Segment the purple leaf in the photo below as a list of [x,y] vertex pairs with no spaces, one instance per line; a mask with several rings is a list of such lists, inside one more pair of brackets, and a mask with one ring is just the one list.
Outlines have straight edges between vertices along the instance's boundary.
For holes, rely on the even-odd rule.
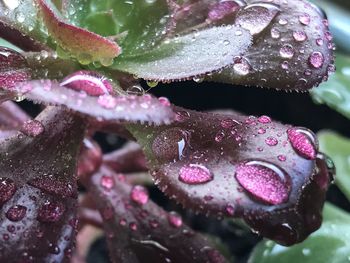
[[149,200],[147,190],[141,186],[132,186],[126,183],[124,177],[117,174],[107,167],[101,167],[100,171],[92,176],[87,186],[90,192],[93,196],[104,220],[104,228],[106,232],[110,255],[113,262],[120,262],[131,263],[144,262],[146,258],[150,262],[165,262],[170,261],[175,263],[190,262],[206,262],[219,263],[227,262],[225,258],[201,235],[196,233],[183,223],[181,217],[175,213],[168,213],[151,201]]
[[12,91],[34,102],[50,105],[63,105],[72,110],[85,115],[99,119],[116,122],[122,120],[130,122],[135,122],[139,121],[157,124],[169,123],[173,118],[174,114],[171,107],[164,105],[157,99],[149,95],[139,96],[116,96],[108,94],[97,96],[92,96],[83,91],[77,91],[73,89],[65,87],[54,81],[48,80],[42,80],[40,81],[31,81],[19,84],[15,87]]
[[7,101],[9,102],[5,102],[0,105],[0,130],[15,130],[20,128],[22,124],[30,119],[30,118],[18,105],[13,102]]
[[99,168],[102,163],[102,151],[98,144],[95,142],[89,139],[85,138],[81,147],[78,162],[78,167],[77,172],[78,178],[82,178],[90,175],[98,171]]
[[216,74],[212,79],[217,81],[245,85],[261,86],[275,89],[305,91],[319,84],[326,79],[330,73],[334,71],[334,59],[333,55],[334,45],[332,41],[332,36],[329,31],[328,22],[315,6],[303,0],[289,1],[278,0],[257,2],[252,0],[248,0],[247,5],[239,11],[234,23],[250,31],[254,36],[254,43],[243,56],[236,58],[233,65],[219,74]]
[[[143,125],[129,125],[128,128],[143,147],[152,175],[162,191],[185,206],[203,213],[241,217],[257,232],[284,245],[291,245],[302,241],[312,232],[319,228],[321,221],[321,212],[331,175],[327,170],[325,159],[318,151],[315,134],[304,128],[293,128],[274,122],[267,116],[256,117],[250,116],[202,113],[176,108],[177,113],[176,122],[166,126],[155,127]],[[321,187],[320,181],[324,182]]]
[[82,120],[57,107],[48,107],[35,119],[42,124],[43,129],[41,134],[27,135],[20,132],[16,135],[0,143],[0,153],[1,161],[0,166],[1,190],[0,194],[1,206],[0,230],[1,234],[0,262],[68,262],[75,237],[75,227],[77,198],[76,180],[75,173],[77,156],[81,140],[84,134],[85,125]]

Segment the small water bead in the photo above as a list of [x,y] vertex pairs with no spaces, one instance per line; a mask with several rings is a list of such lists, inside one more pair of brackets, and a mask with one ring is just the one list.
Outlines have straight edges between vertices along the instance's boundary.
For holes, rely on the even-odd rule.
[[23,13],[20,12],[15,15],[16,19],[19,23],[23,23],[25,21],[26,17]]
[[305,13],[299,16],[299,22],[304,25],[309,25],[309,24],[311,20],[310,15]]
[[133,231],[137,231],[138,227],[136,223],[135,222],[131,222],[129,225],[129,228]]
[[15,205],[15,206],[10,207],[6,213],[6,216],[10,221],[17,222],[21,220],[25,217],[27,210],[28,209],[24,206],[19,205]]
[[322,53],[320,52],[313,52],[309,57],[308,59],[309,65],[313,67],[314,68],[318,69],[322,67],[324,63],[324,57]]
[[316,43],[318,46],[322,46],[324,43],[323,39],[322,38],[318,38],[317,40],[316,38]]
[[147,189],[145,187],[138,185],[137,185],[132,188],[130,195],[131,200],[140,205],[144,205],[148,202],[149,198],[149,194]]
[[278,140],[276,138],[272,137],[269,137],[265,139],[265,143],[270,146],[276,146],[278,144]]
[[171,161],[180,160],[184,155],[189,146],[190,140],[190,133],[179,128],[175,127],[161,132],[153,141],[152,148],[153,152],[158,159],[165,161]]
[[237,57],[233,59],[235,60],[234,61],[233,68],[235,72],[236,73],[241,76],[245,76],[249,74],[252,69],[251,65],[249,64],[248,60],[242,57]]
[[157,86],[158,84],[158,82],[156,81],[146,81],[146,84],[151,88],[153,88]]
[[280,49],[280,53],[281,57],[285,58],[290,59],[294,56],[295,51],[292,45],[288,44],[283,45]]
[[282,69],[287,70],[289,69],[289,62],[287,61],[283,61],[281,65]]
[[287,25],[288,24],[288,20],[287,20],[283,18],[282,18],[277,22],[281,25]]
[[124,226],[128,223],[127,222],[126,219],[123,218],[119,220],[119,225]]
[[219,131],[215,136],[215,141],[219,143],[222,142],[225,137],[225,133],[223,131]]
[[43,133],[44,131],[44,127],[42,123],[40,121],[36,120],[31,120],[27,121],[22,125],[21,132],[28,136],[35,137]]
[[272,205],[276,205],[284,203],[288,201],[291,188],[290,179],[289,175],[284,172],[280,168],[273,164],[261,161],[250,161],[245,163],[244,163],[237,166],[235,176],[240,185],[250,194],[255,198],[265,203]]
[[258,130],[258,134],[265,134],[266,133],[266,129],[262,128],[259,128]]
[[233,216],[234,214],[234,207],[230,205],[227,205],[225,209],[226,214],[230,216]]
[[139,85],[133,85],[126,89],[127,94],[132,95],[141,96],[145,94],[145,90]]
[[182,218],[178,213],[174,212],[170,212],[168,215],[168,221],[170,225],[176,228],[177,228],[181,227],[183,223]]
[[101,179],[100,183],[103,188],[108,191],[109,191],[113,188],[115,184],[114,179],[112,176],[103,175],[101,178]]
[[293,148],[298,154],[307,159],[313,160],[316,159],[317,149],[317,140],[314,134],[310,131],[306,129],[302,128],[292,128],[287,131],[288,138]]
[[171,104],[168,98],[164,97],[159,97],[158,99],[160,103],[164,106],[169,107],[171,106]]
[[177,111],[175,117],[176,121],[181,122],[183,122],[189,119],[190,117],[190,113],[186,111]]
[[296,31],[294,32],[293,33],[293,37],[296,41],[301,42],[302,42],[306,40],[307,40],[307,36],[305,32],[303,31]]
[[179,176],[179,180],[184,183],[194,185],[199,184],[203,184],[213,180],[214,176],[213,175],[208,168],[202,165],[198,164],[188,164],[190,165],[185,165],[180,169]]
[[271,118],[265,115],[261,116],[258,118],[258,120],[259,122],[265,124],[271,123]]
[[278,157],[277,157],[279,161],[283,162],[287,160],[285,159],[287,159],[285,155],[278,155]]
[[60,85],[74,90],[87,92],[86,93],[91,96],[98,96],[106,94],[113,93],[113,86],[107,78],[100,74],[96,72],[84,70],[82,70],[68,76],[62,81]]
[[220,124],[221,124],[221,127],[225,129],[230,129],[234,126],[238,124],[241,124],[237,121],[229,118],[225,119],[223,119]]
[[271,37],[275,39],[276,39],[280,38],[280,34],[281,35],[279,30],[276,28],[272,28],[271,31]]
[[0,207],[10,200],[15,193],[17,189],[17,188],[13,180],[6,178],[0,177]]
[[37,218],[40,222],[44,222],[51,223],[58,222],[61,218],[65,211],[65,207],[63,203],[58,201],[47,201],[39,208]]

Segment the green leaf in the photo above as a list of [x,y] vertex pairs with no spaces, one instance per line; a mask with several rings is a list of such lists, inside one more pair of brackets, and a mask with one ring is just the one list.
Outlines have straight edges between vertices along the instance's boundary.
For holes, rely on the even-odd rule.
[[311,263],[317,262],[318,263],[342,263],[350,261],[350,215],[330,204],[326,204],[323,212],[324,216],[324,222],[321,228],[302,243],[289,247],[284,247],[275,243],[272,241],[262,241],[254,250],[248,262],[251,263],[292,263],[296,262]]
[[317,88],[312,90],[311,93],[312,98],[314,99],[316,103],[323,103],[345,116],[345,117],[350,118],[350,107],[349,109],[350,101],[350,57],[342,54],[338,54],[336,60],[336,64],[337,70],[335,74],[331,75],[328,81],[323,83]]
[[333,132],[325,132],[327,131],[319,133],[318,138],[319,136],[320,149],[324,152],[331,157],[335,164],[336,168],[336,176],[335,181],[337,185],[347,197],[350,201],[350,144],[350,140],[340,135]]
[[243,29],[233,26],[227,26],[225,27],[215,27],[198,32],[167,40],[163,42],[153,51],[137,57],[131,58],[120,57],[113,66],[113,68],[132,74],[142,79],[167,82],[174,80],[184,80],[201,76],[221,69],[233,63],[235,57],[246,51],[251,44],[251,36],[249,32]]
[[65,13],[71,22],[94,32],[105,36],[116,35],[123,33],[127,34],[121,43],[125,57],[127,55],[132,56],[141,54],[154,48],[164,36],[169,17],[168,7],[166,1],[162,0],[148,1],[132,0],[128,1],[104,0],[76,0],[74,1],[69,1]]

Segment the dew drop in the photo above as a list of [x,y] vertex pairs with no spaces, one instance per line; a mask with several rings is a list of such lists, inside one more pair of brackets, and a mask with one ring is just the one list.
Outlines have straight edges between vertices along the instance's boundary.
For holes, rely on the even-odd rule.
[[316,159],[317,149],[317,140],[315,135],[310,131],[304,128],[292,128],[287,131],[288,137],[289,140],[294,150],[301,156],[307,159],[313,160]]
[[65,211],[65,207],[63,203],[58,201],[46,201],[45,204],[40,207],[38,213],[37,218],[40,222],[44,222],[51,223],[58,222],[61,218],[63,214]]
[[309,56],[308,61],[309,63],[312,67],[317,69],[322,67],[324,63],[324,57],[322,53],[320,52],[314,52]]
[[171,106],[171,104],[168,98],[164,97],[159,97],[158,99],[160,103],[164,106],[169,107]]
[[44,127],[42,123],[40,121],[36,120],[29,120],[24,123],[21,129],[21,132],[28,136],[34,137],[38,136],[44,132]]
[[158,82],[156,81],[146,81],[146,84],[151,88],[153,88],[157,86],[158,84]]
[[311,21],[310,16],[310,15],[305,13],[305,14],[300,15],[299,18],[299,22],[304,25],[309,25],[310,21]]
[[250,194],[255,198],[265,203],[272,205],[276,205],[284,203],[288,201],[291,189],[291,185],[289,176],[277,166],[270,163],[265,162],[261,161],[250,161],[243,164],[237,165],[235,176],[240,185]]
[[278,157],[277,157],[279,161],[283,162],[287,160],[285,159],[287,159],[285,155],[278,155]]
[[149,199],[149,195],[147,190],[145,187],[138,185],[137,185],[132,188],[130,195],[131,200],[132,200],[138,204],[141,205],[143,205],[147,203]]
[[133,85],[127,89],[126,92],[130,95],[132,95],[141,96],[145,94],[145,90],[139,85]]
[[281,47],[280,52],[281,57],[289,59],[293,57],[295,52],[293,46],[289,44],[286,44]]
[[272,28],[271,31],[271,37],[275,39],[281,38],[280,37],[280,31],[276,28]]
[[170,225],[176,228],[177,228],[181,227],[183,223],[182,218],[178,213],[174,212],[170,212],[168,215],[168,221]]
[[17,189],[16,185],[15,185],[14,181],[8,178],[4,178],[0,177],[0,207],[5,204],[8,200],[10,200],[15,193]]
[[264,115],[260,117],[259,116],[258,121],[261,123],[266,124],[271,123],[271,118],[265,115]]
[[101,178],[101,179],[100,183],[103,188],[108,191],[110,191],[114,186],[114,178],[111,176],[103,175]]
[[242,57],[236,57],[235,59],[234,57],[234,62],[233,66],[234,72],[241,76],[245,76],[249,74],[252,68],[247,59],[246,59]]
[[305,32],[303,31],[296,31],[294,32],[293,33],[293,37],[296,41],[301,42],[302,42],[306,40],[307,40],[307,36]]
[[225,136],[225,133],[223,131],[219,131],[215,136],[215,141],[219,143],[222,142]]
[[10,207],[6,213],[6,216],[10,221],[17,222],[21,220],[25,217],[27,210],[28,209],[24,206],[19,205],[15,205],[15,206]]
[[276,138],[272,137],[268,137],[265,139],[265,143],[270,146],[276,146],[278,144],[278,140]]
[[133,231],[137,231],[137,227],[138,228],[136,223],[134,222],[132,222],[129,224],[129,228]]
[[233,206],[229,205],[227,205],[225,209],[227,215],[232,216],[234,215],[234,210]]
[[190,164],[184,166],[180,169],[179,176],[179,180],[184,183],[189,184],[194,184],[192,185],[206,183],[212,180],[213,180],[213,176],[209,169],[202,165],[198,164]]

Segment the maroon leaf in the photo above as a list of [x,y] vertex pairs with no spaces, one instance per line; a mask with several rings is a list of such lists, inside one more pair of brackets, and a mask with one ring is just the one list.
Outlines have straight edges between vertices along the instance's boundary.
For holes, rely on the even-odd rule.
[[11,49],[3,47],[0,47],[0,83],[0,87],[7,88],[13,88],[18,82],[22,82],[30,79],[31,75],[29,68],[25,59],[21,54]]
[[78,163],[78,168],[77,173],[79,178],[85,177],[90,175],[98,171],[99,168],[102,163],[102,151],[98,144],[95,142],[89,139],[85,138],[82,145],[79,156]]
[[85,125],[80,119],[57,107],[49,107],[35,119],[43,126],[42,133],[36,135],[19,133],[15,136],[1,142],[0,147],[0,153],[1,161],[0,165],[1,191],[1,206],[0,229],[1,235],[0,262],[68,262],[74,241],[77,197],[75,172],[77,155],[84,132]]
[[248,51],[242,57],[237,57],[232,66],[221,73],[214,76],[213,79],[223,82],[245,85],[255,85],[284,90],[296,90],[305,91],[319,84],[328,77],[328,74],[334,71],[334,59],[333,55],[334,45],[332,41],[332,36],[329,31],[328,22],[315,6],[303,0],[290,1],[278,0],[271,1],[267,0],[257,2],[253,0],[247,0],[247,5],[239,11],[234,23],[250,31],[254,36],[254,43]]
[[156,124],[169,123],[173,118],[174,114],[171,108],[167,105],[163,105],[161,101],[149,95],[139,96],[115,96],[108,94],[97,96],[92,96],[83,91],[76,91],[76,87],[73,89],[65,87],[54,81],[45,80],[39,81],[31,81],[19,84],[11,90],[19,96],[22,96],[35,102],[51,105],[63,105],[72,110],[85,115],[99,119],[116,122],[122,120],[130,122],[148,122]]
[[31,118],[16,104],[12,102],[8,101],[0,105],[0,130],[14,130],[19,128],[24,122],[29,120]]
[[100,171],[92,176],[88,185],[90,192],[93,196],[104,220],[104,228],[106,232],[110,255],[113,262],[130,262],[134,263],[147,261],[152,262],[165,262],[170,261],[175,263],[190,262],[226,262],[226,259],[202,236],[192,230],[183,223],[181,217],[174,213],[168,213],[149,200],[147,190],[141,186],[131,186],[127,184],[122,176],[115,173],[107,167],[102,167]]
[[[204,113],[177,109],[177,121],[170,125],[157,127],[136,125],[129,126],[134,136],[143,147],[152,175],[162,191],[184,205],[203,213],[241,217],[256,231],[284,245],[290,245],[302,241],[312,232],[319,228],[321,221],[321,212],[331,174],[327,170],[324,157],[318,153],[316,137],[309,130],[302,128],[293,128],[271,121],[268,116],[254,117],[245,117],[238,114],[231,115]],[[328,182],[321,187],[317,185],[320,180]],[[290,134],[298,135],[292,138]],[[305,203],[309,205],[307,210]]]

